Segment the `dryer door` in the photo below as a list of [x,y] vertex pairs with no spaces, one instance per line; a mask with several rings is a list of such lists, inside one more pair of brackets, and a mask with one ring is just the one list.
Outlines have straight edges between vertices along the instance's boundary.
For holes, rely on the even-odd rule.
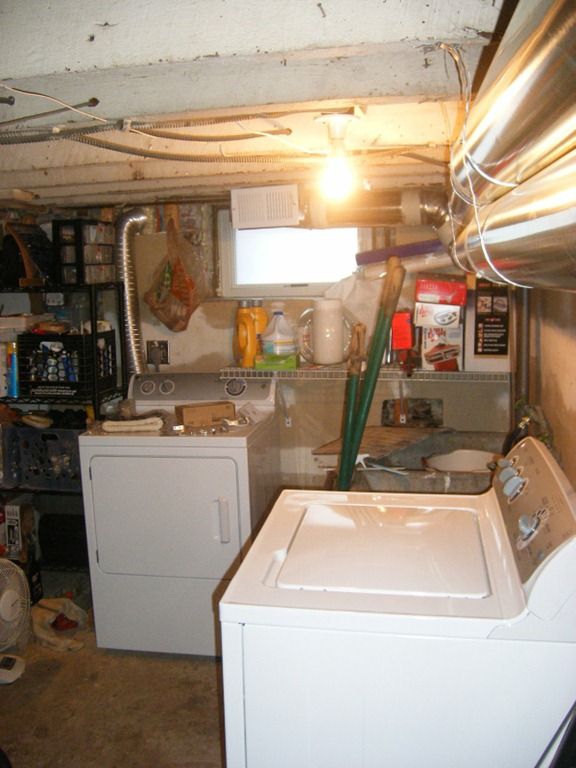
[[90,465],[93,522],[98,566],[103,573],[168,577],[221,578],[231,565],[240,548],[236,461],[227,456],[218,457],[154,455],[152,451],[146,455],[118,456],[91,456]]

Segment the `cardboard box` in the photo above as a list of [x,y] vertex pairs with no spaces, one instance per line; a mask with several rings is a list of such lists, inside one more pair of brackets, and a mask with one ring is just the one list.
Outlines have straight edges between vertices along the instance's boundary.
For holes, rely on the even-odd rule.
[[456,328],[422,328],[422,370],[432,370],[446,372],[463,370],[463,326]]
[[457,305],[428,303],[416,302],[414,312],[414,322],[415,326],[430,327],[456,328],[460,325],[461,319],[461,306]]
[[36,515],[33,507],[26,496],[18,496],[6,503],[0,512],[0,556],[19,561],[24,563],[28,558],[28,551],[31,547],[35,536],[36,524]]
[[415,300],[419,302],[437,304],[443,304],[465,306],[467,297],[467,287],[465,279],[446,276],[427,276],[416,278],[416,285]]
[[32,603],[37,602],[43,595],[40,567],[36,558],[36,511],[26,496],[18,496],[9,501],[0,511],[0,556],[5,557],[15,562],[24,572],[28,581]]
[[413,327],[411,313],[409,310],[401,310],[394,313],[392,323],[391,345],[393,350],[410,350],[413,346],[414,342],[413,335]]
[[254,369],[256,370],[275,371],[290,370],[296,370],[299,366],[299,358],[298,354],[282,355],[267,355],[260,357],[256,357]]
[[235,407],[234,403],[227,401],[218,401],[176,406],[175,409],[176,421],[184,426],[195,427],[212,426],[220,423],[222,419],[235,419],[236,415]]

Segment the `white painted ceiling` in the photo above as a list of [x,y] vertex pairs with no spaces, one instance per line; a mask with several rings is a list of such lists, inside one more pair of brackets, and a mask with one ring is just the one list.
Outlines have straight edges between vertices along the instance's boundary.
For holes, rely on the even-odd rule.
[[[231,188],[290,181],[312,186],[329,147],[327,127],[315,118],[325,112],[346,110],[355,115],[345,137],[346,150],[354,157],[361,176],[374,189],[446,186],[450,145],[461,127],[462,109],[460,86],[454,62],[444,45],[459,52],[476,87],[510,16],[514,0],[209,0],[99,0],[0,0],[0,86],[0,98],[14,97],[14,105],[0,103],[0,205],[46,207],[100,205],[191,199],[215,199]],[[47,96],[75,106],[97,98],[98,105],[27,120],[22,118],[61,107]],[[169,136],[150,135],[152,128]]]

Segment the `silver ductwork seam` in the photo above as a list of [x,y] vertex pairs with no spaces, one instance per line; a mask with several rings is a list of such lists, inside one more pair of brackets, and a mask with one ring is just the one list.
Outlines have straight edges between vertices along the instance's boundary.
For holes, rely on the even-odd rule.
[[576,146],[576,98],[574,73],[576,58],[576,8],[572,0],[559,0],[536,4],[521,0],[516,13],[528,13],[521,24],[512,19],[512,34],[504,39],[469,115],[459,141],[453,151],[451,167],[453,194],[451,202],[454,260],[461,268],[478,273],[492,280],[524,286],[576,291],[576,201],[569,177],[575,173],[574,150]]
[[147,370],[144,353],[142,347],[139,306],[135,267],[130,245],[132,235],[142,230],[147,218],[145,211],[139,207],[125,212],[116,220],[116,261],[119,273],[119,279],[124,285],[124,327],[126,342],[126,351],[127,357],[126,364],[129,375],[143,373]]

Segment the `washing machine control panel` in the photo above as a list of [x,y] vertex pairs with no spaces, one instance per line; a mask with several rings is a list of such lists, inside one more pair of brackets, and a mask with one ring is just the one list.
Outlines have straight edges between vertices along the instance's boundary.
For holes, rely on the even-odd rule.
[[534,438],[526,438],[513,448],[507,456],[499,461],[494,478],[494,486],[522,581],[526,582],[543,562],[552,555],[568,540],[576,537],[576,496],[564,474],[546,447]]

